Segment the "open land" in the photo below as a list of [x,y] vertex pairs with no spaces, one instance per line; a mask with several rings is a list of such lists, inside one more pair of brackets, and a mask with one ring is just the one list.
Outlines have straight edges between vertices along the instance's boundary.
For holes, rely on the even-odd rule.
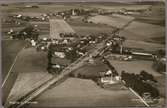
[[133,17],[120,15],[114,14],[111,15],[113,16],[103,16],[101,15],[93,17],[92,17],[88,20],[91,21],[95,23],[100,23],[109,25],[117,28],[121,28],[134,19]]
[[[39,102],[40,106],[43,107],[48,107],[49,104],[49,107],[66,107],[68,106],[73,107],[77,107],[81,106],[83,107],[99,106],[134,106],[132,105],[139,106],[143,106],[143,104],[139,101],[135,101],[135,95],[131,94],[129,90],[121,90],[121,87],[116,87],[118,88],[112,91],[106,90],[105,90],[96,85],[97,84],[90,80],[86,80],[75,78],[70,78],[60,85],[49,90],[37,98],[36,101]],[[32,107],[38,106],[38,104],[34,105],[33,104]],[[114,100],[116,100],[119,99],[119,102]],[[57,100],[56,102],[52,100]],[[30,108],[31,108],[31,105],[30,104]],[[121,101],[121,105],[120,104]]]
[[[164,20],[163,5],[121,5],[115,6],[107,4],[75,4],[71,5],[65,4],[41,4],[35,3],[32,5],[38,5],[40,8],[28,8],[24,7],[28,4],[9,4],[9,6],[0,7],[5,16],[19,14],[30,16],[34,16],[41,17],[41,14],[58,12],[76,8],[80,8],[88,10],[91,9],[101,9],[108,12],[113,12],[118,11],[121,9],[131,10],[146,9],[152,7],[152,11],[148,16],[146,12],[139,15],[122,15],[118,14],[106,15],[97,15],[89,17],[88,21],[92,21],[92,23],[84,23],[82,20],[84,16],[75,16],[70,19],[66,21],[60,21],[61,25],[67,25],[66,27],[54,26],[55,28],[62,29],[58,31],[71,31],[83,36],[86,36],[90,34],[110,33],[116,28],[120,28],[124,26],[128,23],[130,23],[129,25],[119,32],[119,36],[124,36],[126,39],[124,45],[124,47],[143,49],[149,51],[154,51],[160,49],[165,49],[165,28],[163,24]],[[10,74],[7,82],[3,89],[4,95],[5,93],[3,102],[5,103],[6,99],[9,103],[15,101],[40,85],[52,77],[52,74],[49,74],[46,69],[48,60],[47,59],[47,52],[37,52],[35,47],[26,48],[22,49],[25,45],[25,41],[21,40],[13,40],[9,38],[6,33],[10,30],[11,26],[14,31],[19,31],[25,27],[25,25],[22,25],[19,27],[15,25],[9,26],[11,25],[4,24],[2,27],[2,75],[3,79],[5,79],[14,60],[18,53],[18,56],[13,68],[11,70],[12,74]],[[56,85],[47,90],[32,101],[37,101],[37,104],[31,104],[27,108],[40,107],[59,107],[72,106],[70,107],[79,106],[87,107],[94,106],[111,106],[115,107],[126,106],[126,107],[133,106],[144,106],[143,102],[138,99],[132,92],[127,89],[122,89],[122,84],[118,85],[120,86],[112,85],[115,89],[107,90],[100,87],[93,81],[88,79],[72,78],[67,78],[65,81],[58,85]],[[133,61],[123,61],[111,60],[108,58],[111,63],[116,69],[119,73],[124,70],[130,73],[138,74],[141,70],[145,70],[154,76],[158,82],[157,86],[160,92],[161,98],[161,102],[156,105],[163,106],[165,97],[165,76],[159,73],[152,69],[152,61],[141,60]],[[109,68],[100,61],[96,60],[96,64],[85,64],[73,72],[75,74],[85,74],[91,76],[96,76],[100,72],[106,71]],[[39,38],[47,37],[48,39],[50,36],[50,26],[49,22],[45,21],[42,22],[30,21],[27,24],[38,25],[39,33]],[[62,61],[60,62],[67,62],[66,60]],[[7,84],[10,87],[6,87]],[[57,22],[54,23],[58,24]]]
[[50,35],[53,39],[53,37],[57,37],[58,38],[59,37],[60,39],[59,34],[62,33],[76,33],[74,31],[64,20],[60,19],[55,19],[57,20],[53,19],[50,19],[50,30],[51,28],[50,33]]

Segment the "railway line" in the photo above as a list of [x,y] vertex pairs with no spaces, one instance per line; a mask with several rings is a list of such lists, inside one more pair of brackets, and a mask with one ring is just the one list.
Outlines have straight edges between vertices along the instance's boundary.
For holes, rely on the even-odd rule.
[[6,108],[22,108],[24,106],[29,104],[30,102],[31,101],[36,97],[42,93],[46,90],[51,86],[64,78],[68,77],[69,74],[76,69],[82,66],[85,62],[89,60],[90,57],[95,57],[99,55],[102,55],[103,52],[109,48],[105,46],[105,43],[106,41],[111,39],[113,35],[117,33],[121,30],[128,26],[131,23],[129,23],[126,25],[121,29],[117,29],[113,30],[113,33],[112,31],[111,35],[101,42],[97,44],[96,44],[94,49],[92,49],[92,51],[81,57],[77,60],[64,69],[58,76],[54,76],[50,79],[49,79],[45,82],[35,89],[28,93],[24,96],[17,100],[16,99],[16,104],[9,104],[8,101],[5,105]]

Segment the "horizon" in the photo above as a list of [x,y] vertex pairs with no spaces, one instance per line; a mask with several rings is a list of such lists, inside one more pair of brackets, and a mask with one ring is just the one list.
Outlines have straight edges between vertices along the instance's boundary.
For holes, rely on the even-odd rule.
[[65,2],[63,3],[67,2],[65,3],[74,2],[81,2],[83,3],[86,2],[84,3],[89,2],[87,3],[92,2],[108,2],[123,3],[129,3],[133,2],[131,3],[136,2],[165,2],[165,0],[69,0],[71,1],[67,0],[46,0],[48,1],[42,0],[1,0],[0,3],[9,3],[22,2],[26,2],[24,3],[28,2],[26,3],[31,2]]

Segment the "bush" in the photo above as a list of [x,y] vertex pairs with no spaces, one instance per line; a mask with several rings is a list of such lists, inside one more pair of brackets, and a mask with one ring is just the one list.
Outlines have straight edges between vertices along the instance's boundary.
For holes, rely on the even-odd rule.
[[124,71],[122,71],[121,74],[122,81],[123,79],[126,83],[125,86],[130,87],[135,91],[141,96],[143,96],[143,94],[147,92],[148,93],[150,93],[152,98],[155,99],[153,98],[158,98],[159,96],[159,92],[157,88],[151,87],[153,86],[145,82],[142,81],[144,80],[148,80],[155,81],[154,77],[150,74],[146,73],[148,72],[142,71],[141,71],[140,75],[136,74],[133,74],[127,73]]
[[155,61],[153,64],[153,69],[155,69],[155,71],[160,72],[165,72],[166,70],[166,64],[163,63],[158,61]]
[[157,82],[153,76],[153,75],[146,72],[147,71],[142,70],[140,73],[141,79],[145,81],[149,80],[150,81]]

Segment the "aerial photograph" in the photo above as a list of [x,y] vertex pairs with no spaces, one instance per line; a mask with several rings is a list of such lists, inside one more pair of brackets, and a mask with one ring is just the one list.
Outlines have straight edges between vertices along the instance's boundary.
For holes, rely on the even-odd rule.
[[2,78],[1,82],[2,96],[2,105],[6,108],[40,108],[81,107],[85,108],[96,107],[102,108],[105,107],[113,108],[118,107],[153,107],[164,108],[166,99],[165,86],[166,65],[165,46],[165,0],[144,0],[130,0],[129,2],[122,0],[100,1],[83,1],[79,0],[75,2],[65,2],[61,1],[53,2],[38,2],[34,1],[28,2],[0,2],[1,20],[1,56]]

